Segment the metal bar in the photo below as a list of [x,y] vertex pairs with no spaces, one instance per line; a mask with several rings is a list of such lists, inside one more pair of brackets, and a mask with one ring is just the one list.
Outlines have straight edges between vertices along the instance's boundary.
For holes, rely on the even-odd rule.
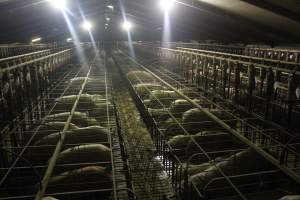
[[[197,143],[193,137],[191,137],[192,142],[198,147],[209,160],[213,162],[214,166],[217,168],[220,173],[232,187],[242,199],[246,200],[247,199],[239,190],[231,181],[219,166],[217,166],[215,162],[213,160],[203,148]],[[128,56],[129,59],[131,60],[143,69],[148,72],[164,84],[169,87],[180,95],[180,94],[184,95],[180,92],[175,88],[166,82],[149,70],[142,65],[135,61],[135,60]],[[190,133],[186,131],[183,127],[170,112],[169,113],[172,117],[186,134],[189,135],[190,135]],[[156,98],[157,99],[159,103],[163,105],[160,101]],[[169,166],[170,169],[173,169],[173,167]],[[171,149],[172,149],[169,145],[167,146]],[[138,78],[139,80],[139,77],[135,77]],[[173,174],[172,172],[171,174]],[[176,158],[177,160],[177,157]]]
[[[107,69],[106,71],[107,65],[107,55],[105,54],[104,62],[105,68],[104,76],[105,84],[105,88],[106,106],[107,122],[108,126],[107,127],[109,131],[111,131],[110,122],[109,104],[108,98],[108,94],[107,77]],[[112,172],[112,176],[115,177],[115,165],[113,156],[113,152],[112,149],[113,149],[112,145],[113,143],[112,138],[112,134],[109,134],[110,146],[111,152]],[[117,198],[117,194],[116,187],[117,189],[115,178],[113,178],[113,191],[114,195],[113,196],[115,200]]]
[[29,47],[45,47],[54,46],[50,44],[51,45],[47,44],[38,44],[32,45],[22,44],[24,45],[16,44],[18,45],[12,44],[2,44],[4,45],[0,45],[0,48],[14,48]]
[[[167,51],[180,53],[184,53],[192,55],[196,55],[209,58],[213,58],[226,61],[235,62],[236,60],[236,59],[220,57],[219,56],[215,56],[203,54],[191,52],[186,52],[181,50],[177,50],[165,48],[162,48],[158,47],[157,49],[165,50]],[[277,67],[276,68],[275,66],[271,68],[274,70],[278,70],[282,72],[287,72],[285,73],[300,75],[300,73],[299,71],[291,70],[283,68]],[[269,69],[271,67],[265,64],[255,63],[255,67],[260,67],[265,69]],[[249,65],[253,65],[253,63],[244,61],[239,61],[240,64]],[[278,64],[279,60],[277,63]]]
[[[251,47],[241,46],[235,45],[237,46],[231,45],[214,44],[198,43],[192,43],[174,42],[170,42],[166,44],[169,44],[175,48],[185,47],[186,48],[193,48],[206,50],[218,52],[229,52],[236,53],[233,55],[243,55],[250,56],[255,50],[258,54],[261,51],[265,52],[264,57],[267,57],[266,52],[270,52],[269,57],[274,58],[274,53],[276,52],[279,54],[283,52],[287,54],[293,54],[295,55],[295,59],[294,59],[296,63],[299,63],[298,57],[297,57],[300,52],[299,50],[295,49],[287,49],[271,48]],[[157,43],[157,44],[149,42],[145,42],[141,43],[137,42],[133,42],[134,45],[138,45],[143,46],[141,45],[155,47],[160,46],[162,45]],[[273,59],[276,60],[280,60],[278,59]]]
[[300,183],[300,175],[296,173],[292,170],[285,166],[281,164],[279,160],[276,159],[257,145],[253,143],[245,137],[240,134],[240,133],[229,126],[210,112],[204,109],[198,104],[194,101],[188,97],[171,85],[152,72],[152,71],[146,68],[142,65],[138,63],[133,59],[129,57],[131,60],[160,81],[165,85],[172,89],[173,90],[183,98],[189,102],[204,113],[210,118],[217,123],[226,130],[235,136],[244,143],[246,144],[253,149],[262,156],[273,164],[298,183]]
[[[275,129],[273,130],[279,130],[285,134],[291,137],[293,137],[293,135],[292,135],[284,129],[281,127],[273,123],[268,122],[264,120],[259,117],[255,119],[263,120],[263,122],[268,123],[268,125],[276,126],[274,127]],[[263,130],[255,128],[253,125],[245,122],[247,126],[248,126],[253,129],[257,132],[259,132],[265,136],[268,137],[267,135],[262,132],[262,131],[266,131],[266,129],[263,129]],[[218,109],[223,110],[224,110],[223,108],[215,103],[213,103],[213,102],[209,100],[205,97],[202,96],[202,98],[204,98],[218,108]],[[243,119],[238,118],[233,115],[229,112],[228,113],[233,117],[237,119],[235,120],[239,120],[243,122],[244,122],[243,120],[247,119],[247,118]],[[168,76],[168,78],[172,79],[172,78]],[[275,140],[273,140],[277,143],[279,143]],[[283,144],[278,144],[279,146]],[[214,96],[212,97],[216,97],[218,96]],[[168,72],[167,69],[166,72]],[[248,119],[252,119],[250,118],[248,118]],[[292,152],[296,153],[293,151],[292,151]],[[283,145],[286,146],[288,145]],[[291,150],[290,148],[289,150]]]
[[44,60],[50,58],[57,56],[62,55],[65,53],[68,53],[72,51],[71,49],[66,49],[68,50],[65,50],[52,54],[46,56],[41,58],[39,58],[29,61],[18,64],[2,69],[0,69],[0,73],[4,73],[11,70],[22,67],[26,66],[30,64]]
[[[70,192],[56,193],[51,193],[46,195],[49,196],[55,196],[64,195],[81,194],[85,194],[101,192],[107,192],[107,191],[109,192],[113,189],[101,189],[97,190],[79,190]],[[29,198],[31,199],[35,197],[32,195],[28,195],[26,196],[22,196],[10,197],[0,198],[0,200],[6,200],[21,199],[19,198],[23,199],[27,199]]]
[[[7,172],[5,174],[1,179],[0,182],[0,186],[4,183],[7,178],[18,162],[19,160],[19,156],[11,165]],[[41,125],[36,129],[36,130],[28,141],[25,145],[21,152],[19,154],[21,157],[24,154],[30,144],[31,143],[38,132],[38,131],[41,126]],[[50,114],[54,108],[58,103],[59,102],[55,102],[55,103],[52,107],[47,114]],[[64,90],[61,96],[63,96],[69,88],[70,87],[70,83]],[[45,117],[41,122],[41,124],[43,124],[45,123]],[[77,77],[80,71],[79,70],[75,76],[76,77]]]
[[31,56],[44,53],[49,52],[50,54],[50,50],[44,50],[40,51],[30,53],[24,54],[23,54],[15,56],[13,56],[5,58],[0,59],[0,63],[6,62],[11,60],[23,58],[29,56]]
[[75,102],[65,125],[61,133],[61,135],[60,139],[57,144],[53,154],[49,162],[48,167],[44,175],[42,182],[42,184],[35,197],[35,200],[41,200],[43,197],[45,193],[50,179],[53,171],[60,152],[62,148],[63,143],[65,138],[66,132],[68,129],[76,109],[79,102],[80,98],[87,83],[91,70],[96,58],[95,57],[90,65],[89,70],[85,78],[83,84],[82,82],[81,88],[78,94]]
[[[211,54],[213,54],[221,56],[226,56],[238,59],[244,58],[242,59],[248,59],[254,61],[260,61],[273,62],[275,64],[279,63],[279,61],[277,60],[266,58],[254,57],[252,56],[240,55],[228,53],[219,52],[196,49],[181,47],[175,47],[180,50],[185,50],[191,52],[195,51],[196,52]],[[297,62],[281,61],[280,62],[280,64],[296,65],[298,64]]]

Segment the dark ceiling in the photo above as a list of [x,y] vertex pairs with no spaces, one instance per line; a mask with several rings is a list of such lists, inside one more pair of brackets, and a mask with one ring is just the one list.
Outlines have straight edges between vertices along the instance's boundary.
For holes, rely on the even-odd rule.
[[[298,31],[300,28],[300,0],[186,0],[178,0],[175,7],[170,13],[171,33],[173,41],[206,40],[215,40],[225,42],[252,42],[277,43],[300,43],[300,35]],[[61,41],[71,36],[65,19],[60,10],[56,10],[45,0],[0,0],[0,43],[24,42],[28,42],[34,37],[38,36],[42,37],[44,42]],[[158,0],[114,0],[115,12],[115,16],[112,36],[117,39],[126,39],[127,35],[119,27],[122,17],[120,6],[120,1],[124,8],[127,18],[131,20],[134,24],[132,35],[133,40],[141,40],[156,41],[161,40],[164,21],[164,16],[162,11],[158,7]],[[84,41],[90,40],[88,34],[81,29],[79,25],[82,20],[80,9],[84,13],[85,17],[91,20],[94,24],[93,34],[96,40],[106,39],[106,35],[104,30],[105,16],[105,0],[68,0],[68,8],[72,14],[68,16],[76,32],[81,40]],[[226,9],[226,6],[231,9],[231,4],[236,6],[239,2],[248,13],[248,17],[241,8],[240,14],[238,7],[234,10]],[[280,26],[281,20],[290,22],[292,27]],[[227,3],[224,7],[217,5],[217,3],[222,1]]]

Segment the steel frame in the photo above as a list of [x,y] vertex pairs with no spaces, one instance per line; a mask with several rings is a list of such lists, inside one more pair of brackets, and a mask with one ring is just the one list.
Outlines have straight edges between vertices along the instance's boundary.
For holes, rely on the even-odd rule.
[[15,56],[8,57],[0,59],[0,68],[8,67],[12,65],[16,65],[16,64],[28,61],[33,60],[37,58],[45,56],[50,54],[51,52],[50,48],[49,50],[45,50],[33,52],[31,53],[23,54]]
[[170,48],[176,49],[177,48],[182,48],[198,50],[209,51],[222,54],[223,53],[237,57],[240,56],[246,56],[254,58],[260,58],[263,60],[270,60],[268,61],[274,60],[271,62],[276,62],[280,64],[283,63],[292,64],[290,63],[299,64],[300,62],[300,50],[294,49],[282,48],[277,48],[251,47],[239,44],[235,45],[224,45],[216,44],[194,43],[188,43],[178,42],[164,43],[160,44],[160,43],[133,42],[134,46],[142,45],[151,46],[155,48],[156,47],[164,46]]
[[[163,49],[157,54],[169,59],[173,59],[173,63],[177,63],[181,65],[181,74],[192,84],[198,85],[207,91],[219,93],[222,97],[233,101],[237,104],[246,107],[249,111],[256,112],[265,118],[276,122],[292,129],[298,129],[297,119],[299,116],[299,101],[296,96],[300,75],[298,71],[278,67],[270,65],[265,65],[225,58],[182,51],[178,50]],[[286,116],[284,122],[283,118],[276,118],[277,114]]]
[[[139,175],[133,180],[137,182],[140,181],[140,183],[135,183],[138,185],[143,185],[147,186],[148,190],[142,193],[139,187],[135,188],[133,183],[133,191],[136,196],[141,198],[150,199],[176,199],[174,192],[170,186],[169,180],[165,180],[166,177],[166,175],[162,170],[162,160],[160,156],[156,156],[155,150],[152,141],[145,141],[146,139],[137,134],[123,136],[127,141],[131,140],[128,145],[131,145],[130,150],[136,152],[134,156],[135,163],[129,163],[128,167],[130,175],[132,174]],[[125,77],[128,70],[134,70],[136,66],[132,66],[130,62],[125,57],[117,55],[113,55],[115,61],[119,67],[121,75]],[[125,80],[129,85],[129,92],[133,95],[133,99],[138,105],[139,111],[143,113],[142,116],[145,117],[145,110],[141,110],[141,103],[137,97],[135,93],[129,80]],[[133,118],[133,120],[136,120],[135,116],[128,116],[128,118]],[[141,129],[138,127],[130,127],[134,129],[139,130]],[[161,184],[164,182],[159,180],[162,179],[167,183]],[[150,125],[146,122],[146,126]],[[145,142],[147,142],[147,146],[145,146]],[[135,145],[131,146],[133,142]],[[144,82],[141,79],[140,82]],[[150,133],[152,134],[152,130]]]
[[[40,118],[40,114],[43,109],[43,102],[47,99],[49,91],[66,71],[60,67],[71,60],[72,56],[72,50],[68,49],[54,54],[50,54],[42,57],[37,58],[34,56],[32,60],[27,60],[27,62],[23,63],[10,62],[9,66],[0,69],[0,86],[1,102],[0,107],[2,112],[0,116],[1,126],[0,124],[1,132],[1,140],[6,138],[6,133],[17,127],[22,128],[19,126],[24,118],[34,121]],[[36,54],[45,54],[43,52]]]
[[[294,53],[290,54],[297,59],[289,59],[281,60],[275,59],[273,58],[275,57],[270,54],[269,56],[260,57],[256,55],[248,56],[250,55],[242,55],[226,53],[220,52],[203,50],[188,48],[181,47],[177,47],[176,49],[188,52],[200,53],[198,54],[203,55],[211,55],[217,57],[221,57],[229,59],[236,60],[239,62],[243,62],[242,61],[266,65],[269,65],[288,69],[295,70],[295,66],[296,68],[298,64],[298,54]],[[296,52],[299,53],[300,53],[300,52]]]
[[[158,80],[166,85],[173,90],[176,91],[176,87],[185,87],[191,85],[183,78],[181,78],[174,74],[165,70],[164,68],[158,68],[155,65],[152,69],[150,66],[151,72],[139,64],[135,63],[137,65],[150,73],[155,76]],[[164,157],[171,152],[170,147],[166,147],[166,141],[162,132],[157,126],[158,123],[154,121],[147,111],[147,109],[140,99],[140,105],[146,114],[146,118],[148,123],[150,127],[153,132],[153,138],[161,155]],[[165,168],[171,177],[175,188],[179,187],[178,186],[184,178],[182,176],[182,172],[186,169],[183,164],[179,158],[172,161],[166,159],[164,162]],[[244,131],[244,139],[240,132],[235,132],[231,129],[234,127],[223,126],[226,130],[232,133],[237,137],[241,139],[248,146],[250,146],[256,150],[260,153],[262,153],[260,147],[259,149],[256,145],[252,145],[250,141],[252,137],[249,137],[249,132]],[[208,98],[197,92],[194,94],[200,98],[205,99],[211,104],[220,109],[222,109],[229,114],[233,116],[235,111],[229,112],[232,107],[230,108],[228,103],[220,101],[216,102],[208,101]],[[247,113],[246,118],[236,118],[235,120],[240,122],[244,124],[243,126],[249,126],[250,121],[261,120],[255,116],[249,117]],[[196,104],[184,95],[182,97],[186,99],[196,107],[202,110],[202,107]],[[226,123],[222,122],[215,118],[216,117],[211,116],[214,121],[220,121],[217,123],[225,125]],[[270,148],[278,148],[278,145],[266,145]],[[251,142],[259,142],[259,140],[255,139],[256,140]],[[245,196],[240,194],[241,197],[245,199]],[[259,134],[263,133],[264,130],[261,130]],[[223,106],[220,106],[220,102],[221,103],[224,104]],[[274,164],[278,166],[276,160]],[[292,174],[292,178],[295,178],[294,174]],[[174,66],[174,62],[172,62],[173,68]],[[231,180],[227,176],[227,180]],[[222,107],[227,105],[227,108]],[[251,129],[256,128],[251,126]],[[186,196],[186,193],[181,194]],[[166,110],[168,108],[162,107]],[[271,157],[265,156],[269,159]],[[143,62],[149,62],[148,60]],[[191,196],[190,199],[194,199]],[[256,132],[255,130],[252,134]],[[265,173],[264,171],[260,173]],[[167,81],[163,81],[163,79]],[[281,166],[278,168],[282,168]],[[295,155],[299,156],[298,154]],[[201,145],[200,148],[201,151]],[[225,177],[226,180],[226,174]]]
[[7,57],[19,55],[28,53],[38,51],[49,49],[55,47],[55,45],[50,44],[38,44],[34,45],[0,45],[0,58],[5,58]]
[[[8,167],[1,168],[1,194],[0,199],[33,199],[37,190],[36,199],[41,199],[44,195],[47,186],[47,182],[51,176],[52,172],[63,169],[66,167],[76,166],[99,165],[112,167],[112,187],[105,189],[73,191],[64,191],[48,194],[59,197],[72,197],[76,199],[80,197],[92,199],[97,195],[107,192],[112,192],[113,199],[118,199],[119,192],[122,192],[124,200],[124,193],[129,192],[127,188],[121,188],[125,185],[118,183],[126,180],[119,180],[122,169],[120,169],[120,158],[115,157],[119,154],[118,142],[116,132],[116,121],[114,115],[114,111],[109,107],[109,102],[112,102],[111,91],[111,84],[108,79],[104,64],[101,64],[98,56],[87,71],[84,66],[79,70],[75,67],[71,67],[71,72],[66,75],[48,94],[49,98],[45,101],[45,110],[41,112],[43,117],[39,120],[33,122],[29,119],[24,119],[22,123],[25,123],[27,128],[17,135],[21,135],[19,146],[14,146],[10,148],[13,151],[17,152],[18,156],[14,158],[12,164]],[[59,140],[58,146],[54,145],[37,146],[33,145],[35,138],[43,136],[43,132],[39,131],[40,127],[45,124],[45,117],[52,113],[63,112],[70,112],[66,109],[62,110],[55,110],[59,103],[54,100],[65,95],[78,95],[70,116],[62,133],[65,133],[67,127],[72,120],[72,113],[82,111],[75,108],[82,93],[102,95],[106,99],[107,107],[107,116],[98,116],[95,120],[101,120],[103,126],[107,127],[110,133],[105,144],[112,149],[111,154],[111,161],[106,163],[83,163],[61,164],[55,164],[53,156],[49,164],[42,161],[38,162],[34,161],[32,166],[28,166],[28,162],[23,162],[23,158],[31,149],[39,148],[41,157],[46,149],[53,149],[62,147],[66,148],[81,144],[63,144],[63,140]],[[85,81],[82,85],[72,86],[70,80],[72,78],[81,76],[85,77]],[[44,176],[44,180],[40,180],[31,173],[31,170],[38,171],[40,177]],[[24,186],[18,184],[29,180],[40,184],[35,184]],[[13,188],[9,188],[11,183],[10,178],[20,178],[13,184]],[[93,84],[88,81],[89,78],[99,80]],[[14,190],[14,193],[5,195],[8,189]],[[118,168],[115,167],[115,162],[117,162]],[[84,181],[80,184],[85,185]],[[12,130],[11,134],[15,134]],[[98,144],[98,141],[93,142]],[[55,152],[60,152],[59,149]],[[42,187],[36,187],[40,185]]]
[[[275,136],[270,136],[268,132],[269,137],[273,137],[273,141],[272,144],[274,142],[281,146],[282,150],[280,154],[276,157],[282,159],[286,156],[285,147],[287,147],[291,144],[291,150],[295,156],[296,163],[298,159],[296,157],[298,157],[300,153],[297,153],[297,141],[293,141],[297,135],[287,132],[282,129],[281,130],[279,129],[281,133],[278,135],[282,135],[280,137],[273,135]],[[202,75],[205,74],[205,76],[202,81],[198,84],[196,84],[198,88],[200,86],[203,90],[207,92],[210,90],[208,87],[209,84],[208,81],[210,74],[207,73],[207,69],[205,69],[206,73],[203,71]],[[233,81],[235,89],[234,88],[235,93],[234,94],[236,98],[238,98],[240,89],[235,87],[239,87],[240,83],[240,77],[239,77],[233,76],[235,81]],[[287,156],[284,162],[283,160],[282,160],[277,163],[279,163],[289,167],[297,166],[299,164],[287,164],[288,162],[286,159],[288,159]],[[294,91],[295,93],[295,88],[291,89],[293,84],[289,83],[289,91]],[[240,75],[240,70],[237,69],[239,66],[236,65],[236,70],[235,68],[234,72],[238,71],[238,76]],[[182,64],[180,61],[181,66],[186,66],[186,62],[182,60]],[[274,130],[278,130],[278,126],[274,126]],[[238,100],[233,99],[234,103],[238,103]],[[266,100],[266,107],[270,101]],[[270,79],[272,78],[268,78],[268,80],[270,85],[271,80]],[[270,88],[267,86],[266,90],[270,93],[268,90]],[[224,84],[222,89],[224,92],[224,85],[227,85],[225,84]],[[297,173],[292,176],[297,177]],[[189,79],[189,77],[185,76],[185,78]],[[214,92],[219,91],[213,89]],[[272,74],[273,72],[272,71],[268,74]],[[230,72],[229,72],[229,74],[235,74]],[[260,134],[265,134],[262,132],[260,132]],[[252,77],[248,79],[253,79]],[[226,67],[224,67],[225,69],[226,71]],[[274,78],[273,76],[270,77]],[[273,86],[272,84],[271,87]]]

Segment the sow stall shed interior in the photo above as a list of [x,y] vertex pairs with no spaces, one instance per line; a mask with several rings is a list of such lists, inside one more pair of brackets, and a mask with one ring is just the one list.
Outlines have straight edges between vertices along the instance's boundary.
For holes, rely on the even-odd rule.
[[[167,116],[171,117],[170,116],[169,110],[170,102],[171,102],[177,99],[178,97],[173,98],[169,96],[159,99],[156,103],[152,104],[157,106],[156,110],[153,109],[148,107],[147,104],[145,106],[145,99],[142,97],[145,97],[145,92],[141,92],[140,88],[137,91],[137,87],[142,86],[146,92],[148,87],[150,91],[148,91],[150,96],[156,93],[154,91],[150,92],[153,87],[153,84],[151,87],[151,84],[143,82],[143,80],[149,80],[144,77],[145,76],[138,77],[138,74],[137,76],[132,83],[132,87],[136,90],[138,102],[140,102],[141,109],[146,116],[146,122],[149,126],[149,127],[153,132],[153,138],[156,143],[157,147],[159,151],[163,157],[171,153],[172,154],[177,151],[171,151],[169,150],[173,148],[170,145],[166,144],[169,138],[164,135],[164,133],[165,129],[158,128],[163,124],[158,122],[161,122],[156,120],[164,120],[169,117],[165,117]],[[176,187],[183,188],[183,185],[181,185],[181,181],[185,178],[184,177],[182,172],[187,168],[183,167],[186,166],[177,155],[175,153],[175,158],[178,158],[173,160],[168,158],[164,160],[164,163],[166,167],[166,170],[172,178],[173,182]],[[176,87],[183,89],[185,87],[186,81],[185,81],[176,75],[171,73],[172,72],[168,73],[162,68],[162,69],[159,68],[157,63],[149,66],[147,66],[151,69],[161,78],[166,80]],[[257,175],[261,178],[261,177],[265,176],[265,178],[271,174],[271,178],[273,176],[277,176],[278,171],[277,170],[271,167],[270,169],[269,168],[270,172],[270,174],[268,174],[268,170],[264,171],[263,169],[259,170],[258,171],[258,175],[257,173],[256,175],[255,169],[251,169],[252,171],[251,175],[254,181]],[[132,62],[125,58],[120,62],[124,63],[126,62],[131,64],[128,64],[127,70],[131,68],[136,70],[141,69],[138,64]],[[285,176],[280,173],[279,177],[285,177],[282,179],[277,179],[284,181],[279,184],[284,184],[278,187],[277,193],[280,190],[281,186],[285,185],[287,183],[286,187],[290,187],[288,186],[291,180],[293,182],[290,178]],[[197,157],[203,158],[203,155],[205,156],[207,152],[200,147],[196,145],[197,149],[198,147],[198,156],[197,153],[194,159],[197,160]],[[263,139],[259,137],[259,135],[252,134],[256,132],[246,134],[245,130],[241,129],[242,133],[248,135],[248,138],[251,134],[255,140],[259,143],[263,141]],[[192,92],[188,92],[188,95],[190,95],[191,99],[199,97],[202,101],[203,97],[197,95],[199,95],[200,94],[193,89]],[[177,127],[176,129],[184,128],[185,124],[183,124],[178,119],[173,121],[173,125],[176,125]],[[242,185],[237,184],[237,188],[241,189],[242,190],[248,188],[244,186],[248,185],[247,184],[243,186],[243,180],[242,182],[238,182]],[[209,109],[213,109],[215,106],[219,107],[218,105],[209,101],[208,105]],[[241,122],[242,118],[240,119],[232,119],[233,123],[234,121],[237,122],[233,126],[233,127],[237,125]],[[280,197],[280,195],[276,194],[276,190],[274,189],[273,193],[269,193],[270,196],[274,195]],[[245,177],[244,178],[248,176],[249,174],[245,174],[241,176],[240,177],[240,178]],[[140,85],[136,83],[135,79],[136,80],[141,80]],[[146,60],[151,60],[146,58],[145,63],[150,63],[150,62]],[[187,133],[189,132],[182,130],[182,134]],[[254,160],[260,156],[256,155],[253,158]],[[242,168],[241,171],[246,170],[247,170],[247,166],[246,168]],[[164,85],[161,85],[161,88],[165,90]],[[211,166],[215,165],[213,161],[210,165]],[[260,178],[256,179],[256,184],[259,183],[258,179]],[[154,115],[156,114],[152,111],[157,111],[158,114]],[[294,184],[294,189],[297,188],[297,183],[295,186]],[[207,106],[205,101],[202,103],[206,106]],[[222,162],[220,162],[220,166],[221,165],[225,164]],[[200,134],[198,135],[199,139],[202,135]],[[239,149],[242,150],[246,148],[244,147]],[[217,191],[216,188],[211,191]],[[215,152],[211,152],[207,151],[212,154]],[[230,155],[229,150],[227,155]],[[226,180],[226,177],[224,177],[223,180]],[[220,192],[223,189],[219,188]],[[200,191],[200,196],[203,195]],[[247,115],[243,117],[247,117],[250,118]],[[226,186],[232,187],[230,185],[230,184]],[[248,189],[251,188],[250,184]],[[155,86],[158,83],[154,83]],[[151,113],[147,112],[151,110]],[[255,122],[255,119],[253,119],[253,122]],[[174,130],[170,131],[174,133]],[[215,168],[211,168],[212,171]],[[184,196],[187,193],[183,193]],[[255,196],[258,198],[259,195]],[[172,114],[173,118],[174,119],[175,118]],[[242,124],[241,128],[244,126]],[[170,146],[167,148],[165,146]],[[163,118],[162,115],[165,115]],[[222,144],[222,141],[219,142]],[[235,152],[239,152],[237,151],[232,151]],[[238,162],[235,163],[238,165]],[[207,187],[208,191],[210,190]],[[157,89],[157,85],[155,88]],[[247,120],[251,120],[251,118]],[[184,152],[183,150],[183,154],[184,156]],[[274,171],[271,170],[272,169],[274,169]],[[252,196],[250,194],[250,193],[248,195]],[[230,160],[229,156],[228,159]],[[181,163],[178,165],[176,164]],[[251,185],[254,186],[255,184]],[[193,198],[193,196],[190,197]],[[151,98],[154,99],[156,98]],[[154,121],[153,119],[154,116]],[[215,158],[217,157],[212,157]],[[177,166],[182,166],[180,167]],[[246,178],[247,179],[250,177]]]
[[[75,67],[49,94],[50,98],[47,102],[45,113],[45,119],[35,123],[29,130],[24,131],[23,136],[19,141],[21,145],[10,148],[12,152],[20,153],[24,147],[26,150],[15,166],[14,165],[5,181],[5,187],[1,187],[1,198],[6,199],[13,199],[24,198],[31,199],[34,197],[47,166],[47,162],[50,157],[64,127],[66,120],[70,114],[70,109],[73,105],[83,80],[87,78],[87,82],[80,100],[72,119],[69,130],[64,144],[48,186],[47,193],[54,193],[56,197],[64,198],[69,197],[75,198],[85,197],[91,199],[95,198],[100,195],[103,199],[105,195],[108,197],[115,195],[115,178],[113,174],[114,168],[112,157],[112,136],[116,130],[116,124],[112,99],[110,95],[111,87],[102,60],[97,59],[91,68],[90,76],[86,77],[87,68],[83,66],[81,68]],[[1,174],[5,174],[9,168],[2,168]],[[27,147],[26,144],[32,138],[32,142]],[[90,134],[95,131],[100,134]],[[26,119],[23,123],[30,123]],[[84,135],[81,131],[85,131]]]
[[[282,145],[274,140],[287,133],[282,130],[247,112],[238,109],[228,102],[202,91],[186,76],[181,76],[189,73],[183,73],[175,74],[183,68],[174,62],[158,62],[158,58],[136,51],[137,59],[143,63],[147,63],[148,70],[122,54],[116,54],[117,59],[122,63],[124,73],[129,81],[129,85],[139,107],[151,132],[159,153],[158,159],[160,159],[178,195],[191,199],[203,196],[210,198],[228,197],[232,195],[236,197],[248,196],[252,198],[263,197],[279,197],[288,193],[277,190],[283,188],[290,192],[294,192],[295,184],[292,180],[253,151],[248,150],[248,144],[241,142],[230,134],[228,130],[209,118],[190,102],[186,98],[192,99],[203,108],[216,116],[233,129],[237,131],[252,142],[293,170],[292,165],[297,168],[297,154],[289,150],[297,144],[291,144],[286,148],[282,149]],[[69,71],[47,95],[49,99],[45,101],[42,109],[22,121],[23,129],[11,130],[12,134],[19,130],[17,141],[13,146],[9,140],[4,139],[8,148],[14,151],[6,153],[13,159],[18,160],[16,165],[3,167],[2,171],[7,182],[4,189],[8,194],[11,190],[21,192],[16,196],[4,197],[4,199],[32,198],[40,188],[37,187],[47,168],[47,162],[58,141],[64,132],[66,141],[62,146],[62,152],[59,156],[46,192],[62,199],[68,197],[81,198],[86,195],[93,199],[98,195],[110,197],[111,192],[116,193],[114,169],[112,145],[112,138],[104,136],[113,134],[113,130],[108,135],[105,127],[109,126],[114,115],[113,99],[109,95],[110,87],[107,81],[106,71],[95,67],[89,72],[86,67],[81,70],[75,65],[66,65]],[[74,102],[82,88],[82,82],[86,83],[78,102],[75,112],[70,112],[74,107]],[[71,113],[72,117],[69,131],[60,131],[66,126],[60,122],[68,120]],[[35,127],[39,127],[38,133],[28,147],[26,143],[36,131]],[[25,181],[32,183],[25,192],[20,189]],[[75,180],[84,180],[85,185],[81,184],[69,184]],[[243,164],[252,159],[253,166]],[[86,182],[98,182],[95,186]],[[107,180],[107,184],[103,183],[98,179]],[[97,158],[89,156],[97,153]],[[46,116],[44,121],[38,118]],[[288,153],[282,158],[283,152]],[[9,176],[5,177],[7,170]],[[100,189],[105,184],[106,188]],[[90,191],[96,186],[96,190]]]

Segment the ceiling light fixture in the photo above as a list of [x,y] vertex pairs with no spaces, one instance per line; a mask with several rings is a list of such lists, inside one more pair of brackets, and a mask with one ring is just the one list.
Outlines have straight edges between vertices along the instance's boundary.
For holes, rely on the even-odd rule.
[[68,42],[72,42],[74,40],[71,38],[67,38],[66,41]]
[[173,8],[175,1],[176,0],[160,0],[159,4],[160,8],[166,12],[167,12]]
[[108,8],[112,10],[114,9],[114,6],[111,5],[107,5],[107,9]]
[[64,10],[66,7],[66,0],[46,0],[49,2],[56,8],[62,10]]
[[87,21],[84,21],[82,24],[82,28],[88,31],[89,31],[92,29],[92,25],[91,22]]
[[39,42],[42,40],[39,36],[38,38],[31,39],[33,40],[30,42],[34,43]]
[[131,31],[130,30],[132,27],[132,23],[128,21],[124,21],[122,25],[123,30],[127,31]]

